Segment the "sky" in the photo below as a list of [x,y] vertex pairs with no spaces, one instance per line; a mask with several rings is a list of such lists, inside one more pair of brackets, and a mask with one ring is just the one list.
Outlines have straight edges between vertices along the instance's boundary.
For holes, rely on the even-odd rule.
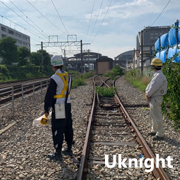
[[[35,52],[40,49],[40,43],[49,41],[53,42],[62,41],[74,41],[77,37],[77,41],[83,40],[83,50],[87,51],[88,49],[93,52],[97,52],[114,59],[115,57],[124,52],[135,48],[137,33],[148,26],[171,26],[176,20],[180,20],[180,0],[153,0],[0,0],[0,23],[10,27],[30,36],[31,40],[31,51]],[[66,56],[70,57],[74,54],[80,52],[80,46],[74,46],[66,47],[43,47],[46,51],[53,55],[58,54],[63,55],[63,49],[66,49]]]

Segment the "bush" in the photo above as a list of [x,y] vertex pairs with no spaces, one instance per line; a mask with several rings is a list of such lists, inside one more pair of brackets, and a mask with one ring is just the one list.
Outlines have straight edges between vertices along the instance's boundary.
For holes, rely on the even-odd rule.
[[116,76],[121,75],[123,75],[123,71],[121,67],[120,69],[120,66],[115,66],[112,70],[108,71],[102,75],[105,77],[110,77],[111,80],[114,80]]
[[117,89],[116,87],[109,87],[109,88],[97,86],[95,90],[96,90],[97,93],[101,96],[109,97],[113,97]]
[[0,65],[0,73],[5,74],[3,75],[8,75],[9,72],[6,66],[7,65]]
[[178,130],[180,127],[180,88],[180,61],[179,63],[175,63],[171,62],[175,59],[176,55],[175,57],[166,60],[165,64],[163,66],[163,72],[167,79],[168,85],[168,89],[167,93],[163,98],[162,108],[162,112],[167,115],[167,117],[173,120],[175,129]]
[[94,76],[93,71],[90,71],[85,74],[81,76],[83,77],[81,78],[87,79]]
[[76,88],[77,86],[81,86],[86,84],[84,79],[83,78],[80,78],[72,80],[72,89]]
[[125,79],[131,84],[135,87],[144,92],[145,92],[145,90],[147,86],[151,79],[149,78],[151,77],[145,76],[141,76],[141,74],[139,70],[134,69],[129,71],[128,71],[125,76]]

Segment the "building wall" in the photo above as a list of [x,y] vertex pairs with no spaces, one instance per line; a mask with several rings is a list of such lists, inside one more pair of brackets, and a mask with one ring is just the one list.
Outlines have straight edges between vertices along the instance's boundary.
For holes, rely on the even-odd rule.
[[120,54],[116,57],[115,58],[115,64],[118,64],[123,67],[126,67],[126,62],[128,61],[132,61],[133,57],[134,50],[129,50],[131,51],[127,51]]
[[16,44],[18,47],[24,46],[30,50],[30,36],[27,35],[13,29],[9,27],[2,24],[0,24],[0,39],[4,37],[11,37],[17,40]]

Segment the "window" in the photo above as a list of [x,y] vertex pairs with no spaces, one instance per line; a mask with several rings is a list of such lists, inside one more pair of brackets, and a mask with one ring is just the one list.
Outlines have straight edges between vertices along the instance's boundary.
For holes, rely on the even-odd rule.
[[150,35],[154,35],[154,33],[150,33]]
[[6,28],[2,26],[1,29],[2,31],[6,32]]
[[17,39],[17,43],[22,44],[22,41],[18,40]]
[[7,36],[3,34],[2,33],[2,38]]
[[155,35],[158,35],[158,33],[155,33]]
[[10,30],[8,30],[8,33],[14,35],[14,31]]

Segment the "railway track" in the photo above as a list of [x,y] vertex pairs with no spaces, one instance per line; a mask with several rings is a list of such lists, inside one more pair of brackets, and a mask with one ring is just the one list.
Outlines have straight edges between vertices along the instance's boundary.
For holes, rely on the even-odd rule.
[[37,81],[49,78],[50,77],[44,77],[40,78],[34,78],[30,79],[18,80],[14,81],[0,82],[0,88],[4,88],[15,85],[26,83],[28,82],[29,83],[30,82]]
[[[77,180],[89,179],[87,180],[104,179],[156,179],[167,180],[169,179],[161,167],[157,168],[155,159],[156,159],[154,155],[132,120],[125,109],[119,98],[115,93],[115,97],[100,97],[94,91],[94,98],[86,135],[78,176]],[[135,160],[131,163],[132,168],[128,167],[129,164],[125,163],[125,167],[118,166],[114,163],[117,159],[120,161],[121,159],[125,158],[129,159],[136,158],[138,162],[143,161],[148,158],[154,158],[154,168],[153,173],[149,173],[145,172],[146,168],[142,166],[141,168],[137,167]],[[96,81],[94,81],[94,84],[101,84],[109,87],[103,80],[96,76]],[[110,168],[105,167],[105,155],[107,155],[106,166],[108,165]],[[121,158],[114,159],[113,155]],[[105,81],[108,81],[107,77]],[[111,82],[107,84],[111,84]],[[101,103],[101,107],[99,106]]]
[[32,93],[34,90],[34,92],[47,86],[49,81],[49,78],[44,79],[43,77],[44,80],[40,81],[35,81],[27,83],[20,84],[16,84],[12,86],[4,88],[0,88],[0,105],[8,102],[12,100],[12,93],[14,97],[14,99],[15,99],[22,96],[22,91],[24,96],[24,94],[27,94]]

